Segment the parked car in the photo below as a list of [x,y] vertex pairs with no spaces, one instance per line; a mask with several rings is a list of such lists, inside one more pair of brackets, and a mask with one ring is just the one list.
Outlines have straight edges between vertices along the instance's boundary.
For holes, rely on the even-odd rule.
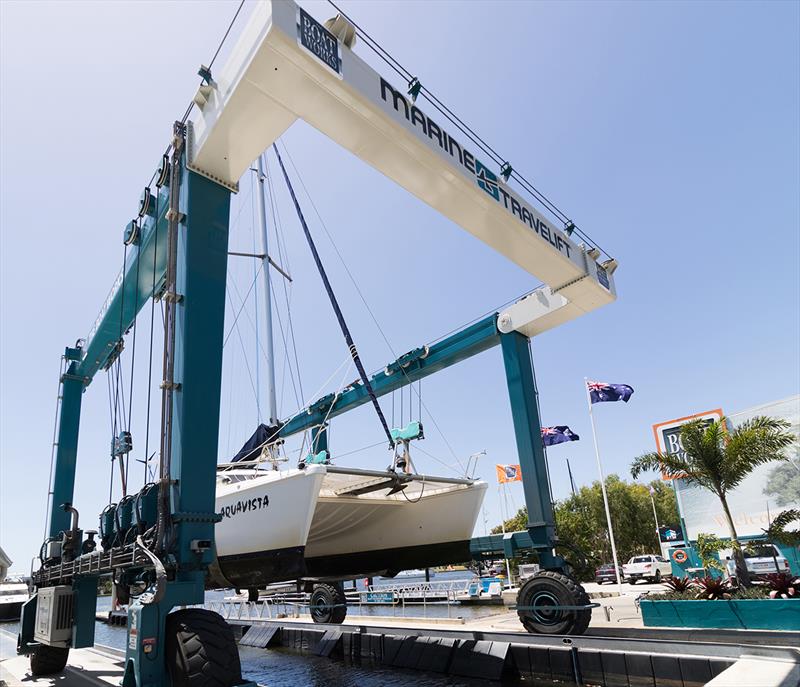
[[[617,575],[615,575],[613,563],[605,563],[595,570],[595,580],[598,584],[602,584],[605,582],[617,582]],[[622,577],[622,572],[621,568],[618,568],[619,578],[621,581]]]
[[[752,577],[757,579],[769,574],[779,572],[790,573],[790,563],[776,546],[766,543],[762,543],[743,547],[744,556],[748,571]],[[735,577],[735,565],[730,548],[720,552],[720,556],[725,561],[728,574]]]
[[630,584],[635,584],[641,579],[645,579],[651,582],[659,583],[663,577],[671,576],[671,563],[659,555],[639,555],[631,558],[627,564],[623,565],[623,574]]

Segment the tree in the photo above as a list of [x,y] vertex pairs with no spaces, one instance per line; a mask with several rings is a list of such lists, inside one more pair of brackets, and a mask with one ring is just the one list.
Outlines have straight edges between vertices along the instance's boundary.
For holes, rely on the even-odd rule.
[[759,465],[774,461],[785,460],[784,451],[795,442],[795,437],[789,430],[789,423],[779,419],[759,416],[745,422],[728,433],[726,418],[709,423],[702,420],[696,420],[685,423],[681,428],[681,443],[684,450],[678,453],[647,453],[636,458],[631,467],[631,475],[635,478],[647,470],[660,470],[669,478],[683,478],[712,492],[720,501],[729,530],[738,579],[746,587],[750,582],[748,572],[727,499],[729,492],[734,489]]
[[796,522],[800,524],[800,509],[790,509],[781,512],[773,519],[769,527],[764,531],[766,540],[771,543],[777,542],[786,546],[800,546],[800,529],[789,529],[789,525]]
[[[627,482],[611,474],[606,480],[616,543],[621,563],[636,554],[658,552],[659,548],[649,491],[652,485],[659,524],[678,525],[678,517],[673,490],[662,480],[656,480],[648,485]],[[600,482],[596,481],[590,485],[584,486],[574,495],[554,503],[554,510],[557,535],[561,541],[575,546],[597,563],[604,563],[612,560]],[[527,525],[527,512],[524,507],[513,517],[504,523],[506,532],[523,530]],[[491,532],[498,533],[502,531],[502,526],[497,526]],[[573,559],[566,548],[562,553],[568,558]]]
[[771,469],[767,478],[764,490],[765,495],[774,497],[778,506],[783,507],[800,503],[800,459],[794,461],[788,460],[777,465]]

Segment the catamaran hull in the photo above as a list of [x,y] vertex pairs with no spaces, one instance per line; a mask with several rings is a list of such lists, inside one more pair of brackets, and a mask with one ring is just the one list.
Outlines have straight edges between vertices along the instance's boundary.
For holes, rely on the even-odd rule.
[[305,551],[306,568],[310,577],[353,577],[376,574],[395,574],[400,570],[464,562],[470,558],[469,543],[487,488],[486,483],[476,482],[471,484],[445,489],[429,494],[423,492],[417,503],[414,496],[407,499],[401,494],[380,498],[325,496],[325,485],[316,507]]
[[461,563],[470,559],[470,540],[467,540],[384,549],[373,549],[352,553],[346,553],[330,556],[306,558],[307,577],[315,578],[336,578],[341,579],[380,575],[393,576],[402,570]]
[[231,586],[241,588],[261,587],[272,582],[306,576],[305,546],[325,471],[324,466],[310,466],[304,470],[255,472],[251,470],[234,470],[220,473],[217,480],[216,511],[224,517],[216,526],[215,536],[217,557],[211,572],[211,586]]

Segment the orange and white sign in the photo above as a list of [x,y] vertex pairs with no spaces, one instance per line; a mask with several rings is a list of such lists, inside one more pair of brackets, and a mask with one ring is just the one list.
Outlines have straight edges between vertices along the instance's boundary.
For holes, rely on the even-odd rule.
[[[658,452],[664,454],[681,454],[685,453],[684,449],[681,442],[680,434],[681,426],[686,423],[693,420],[718,421],[723,417],[722,408],[712,410],[698,413],[652,425]],[[662,479],[666,480],[670,480],[662,472]]]
[[497,478],[499,483],[504,483],[522,481],[522,478],[520,465],[516,464],[512,464],[510,465],[496,465]]

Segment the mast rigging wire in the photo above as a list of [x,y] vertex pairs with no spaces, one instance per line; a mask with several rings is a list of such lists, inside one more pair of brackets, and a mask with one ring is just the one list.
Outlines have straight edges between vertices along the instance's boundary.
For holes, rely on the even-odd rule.
[[295,207],[300,222],[331,303],[353,360],[389,442],[390,448],[394,446],[394,441],[379,403],[363,365],[341,310],[337,301],[304,217],[287,172],[283,164],[277,145],[272,145]]
[[[369,315],[392,355],[395,359],[399,357],[385,333],[373,311],[370,307],[362,291],[347,264],[304,182],[303,178],[284,142],[284,151],[320,223],[344,269]],[[419,402],[428,414],[434,426],[456,462],[461,466],[462,473],[466,476],[466,469],[442,430],[433,414],[419,395]],[[410,385],[406,371],[401,367],[401,371]],[[401,389],[400,407],[402,411],[403,406]],[[394,391],[391,398],[394,404]],[[394,406],[393,407],[393,425],[394,423]]]

